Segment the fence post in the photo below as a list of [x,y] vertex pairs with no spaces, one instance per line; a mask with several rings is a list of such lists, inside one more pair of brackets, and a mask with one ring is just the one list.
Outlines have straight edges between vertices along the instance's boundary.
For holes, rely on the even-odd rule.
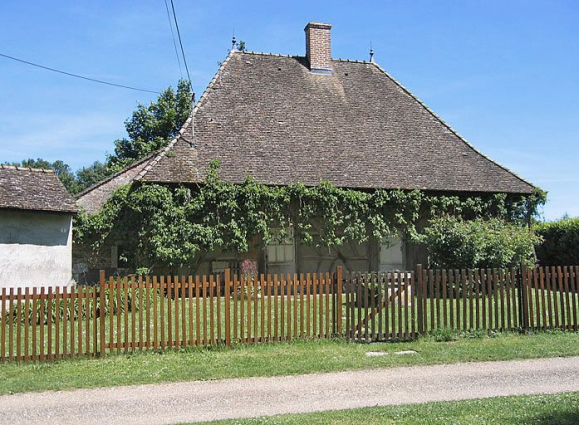
[[[99,307],[100,331],[99,335],[100,339],[100,357],[103,358],[105,357],[105,320],[106,316],[105,293],[105,271],[100,269],[99,278],[100,282],[99,295],[100,305]],[[112,305],[110,313],[112,315]]]
[[415,281],[416,283],[416,287],[415,292],[417,296],[417,327],[419,335],[424,335],[425,333],[423,303],[424,303],[423,296],[423,289],[424,285],[423,276],[423,268],[422,264],[417,264],[416,269],[416,277]]
[[337,291],[337,299],[333,309],[337,309],[337,313],[336,317],[337,321],[337,334],[342,337],[342,315],[343,293],[343,287],[342,266],[338,266],[336,274],[337,284],[336,293]]
[[231,276],[231,272],[229,268],[227,268],[224,273],[225,287],[225,340],[226,346],[231,346],[231,333],[230,314],[231,316],[230,307],[230,294]]
[[519,287],[518,295],[519,301],[519,316],[520,326],[523,331],[528,331],[528,309],[527,286],[527,275],[526,266],[522,263],[519,270],[518,288]]

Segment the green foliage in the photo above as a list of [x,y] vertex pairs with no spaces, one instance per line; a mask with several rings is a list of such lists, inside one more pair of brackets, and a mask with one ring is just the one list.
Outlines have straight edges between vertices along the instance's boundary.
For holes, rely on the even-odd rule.
[[112,170],[106,164],[99,161],[95,161],[94,163],[87,167],[83,167],[76,172],[76,178],[79,192],[103,180],[112,174]]
[[538,245],[536,250],[538,259],[541,265],[575,265],[579,264],[579,217],[572,218],[565,217],[556,221],[536,224],[534,227],[535,232],[540,235],[543,239],[542,243]]
[[471,220],[466,220],[450,216],[444,216],[433,219],[421,235],[417,236],[416,240],[425,244],[429,254],[430,266],[440,268],[499,268],[514,267],[524,263],[530,265],[534,264],[534,246],[540,242],[540,238],[527,228],[519,225],[507,222],[499,218],[478,218]]
[[[285,238],[285,229],[293,227],[301,243],[326,247],[340,246],[347,241],[362,243],[373,237],[380,240],[401,233],[417,238],[415,227],[419,217],[448,209],[460,216],[491,216],[497,214],[524,222],[529,212],[519,207],[526,202],[522,197],[491,196],[486,199],[430,196],[418,191],[386,190],[366,191],[338,188],[328,182],[321,182],[319,186],[307,187],[300,183],[279,187],[266,186],[258,183],[250,176],[241,184],[227,183],[218,177],[218,163],[213,163],[204,184],[194,189],[182,186],[174,188],[155,184],[145,184],[123,187],[116,191],[99,212],[90,216],[80,213],[75,222],[75,243],[88,244],[97,252],[108,238],[125,240],[137,266],[152,269],[157,265],[173,268],[185,265],[194,266],[199,254],[218,248],[240,252],[248,252],[251,241],[259,241],[262,247],[273,240],[272,228],[281,229],[279,237]],[[507,249],[506,255],[524,257],[527,252],[511,254]],[[519,249],[521,244],[516,240],[512,248]]]
[[188,81],[179,80],[176,92],[171,86],[161,93],[156,101],[148,105],[139,104],[137,108],[125,123],[128,138],[119,139],[115,141],[115,149],[114,154],[108,156],[107,165],[114,170],[118,170],[131,163],[167,145],[170,140],[176,135],[190,114],[192,107],[192,91]]
[[448,328],[439,328],[429,333],[436,342],[449,342],[458,340],[459,335],[456,329]]
[[237,44],[236,46],[238,51],[246,51],[246,44],[244,40],[240,40]]

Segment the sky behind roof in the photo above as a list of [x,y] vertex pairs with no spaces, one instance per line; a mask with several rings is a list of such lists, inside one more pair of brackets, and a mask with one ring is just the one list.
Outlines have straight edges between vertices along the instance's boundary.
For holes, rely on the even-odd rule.
[[[310,21],[332,23],[332,53],[335,58],[367,60],[371,42],[377,62],[479,150],[527,180],[550,192],[544,211],[546,219],[556,219],[566,213],[579,217],[579,1],[368,1],[364,2],[316,1],[249,1],[243,2],[174,0],[193,85],[198,99],[231,46],[232,33],[246,42],[248,50],[296,55],[305,55],[304,26]],[[29,2],[6,0],[0,2],[0,53],[97,79],[159,91],[176,83],[181,76],[172,41],[164,0],[116,1],[55,1]],[[113,150],[113,140],[125,136],[124,123],[139,102],[148,104],[157,95],[115,88],[68,77],[0,58],[0,162],[40,157],[51,161],[62,159],[75,170],[102,159]]]

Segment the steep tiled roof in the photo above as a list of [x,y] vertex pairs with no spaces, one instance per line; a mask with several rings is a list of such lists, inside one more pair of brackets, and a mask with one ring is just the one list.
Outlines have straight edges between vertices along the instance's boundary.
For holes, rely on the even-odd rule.
[[147,156],[116,173],[77,194],[77,203],[87,214],[92,214],[98,211],[117,188],[124,185],[131,183],[137,174],[141,172],[158,153],[147,155]]
[[143,181],[170,183],[203,182],[212,159],[220,160],[220,177],[233,182],[242,182],[249,173],[259,182],[270,185],[282,185],[299,181],[307,185],[316,185],[322,180],[331,180],[336,186],[356,188],[392,188],[446,191],[526,193],[533,191],[532,185],[480,153],[375,63],[333,60],[333,75],[319,75],[309,72],[305,58],[242,52],[231,52],[197,105],[178,137],[146,165],[136,178]]
[[46,170],[0,165],[0,209],[12,209],[38,211],[64,212],[75,213],[77,210],[74,201],[68,193],[58,178],[52,170]]

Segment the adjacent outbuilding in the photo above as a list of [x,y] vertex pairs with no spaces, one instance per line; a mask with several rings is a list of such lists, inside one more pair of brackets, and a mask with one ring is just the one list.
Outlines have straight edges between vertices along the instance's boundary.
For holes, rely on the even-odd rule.
[[74,282],[72,278],[72,219],[78,210],[75,203],[53,171],[0,165],[0,288],[9,287],[60,287],[67,286]]

